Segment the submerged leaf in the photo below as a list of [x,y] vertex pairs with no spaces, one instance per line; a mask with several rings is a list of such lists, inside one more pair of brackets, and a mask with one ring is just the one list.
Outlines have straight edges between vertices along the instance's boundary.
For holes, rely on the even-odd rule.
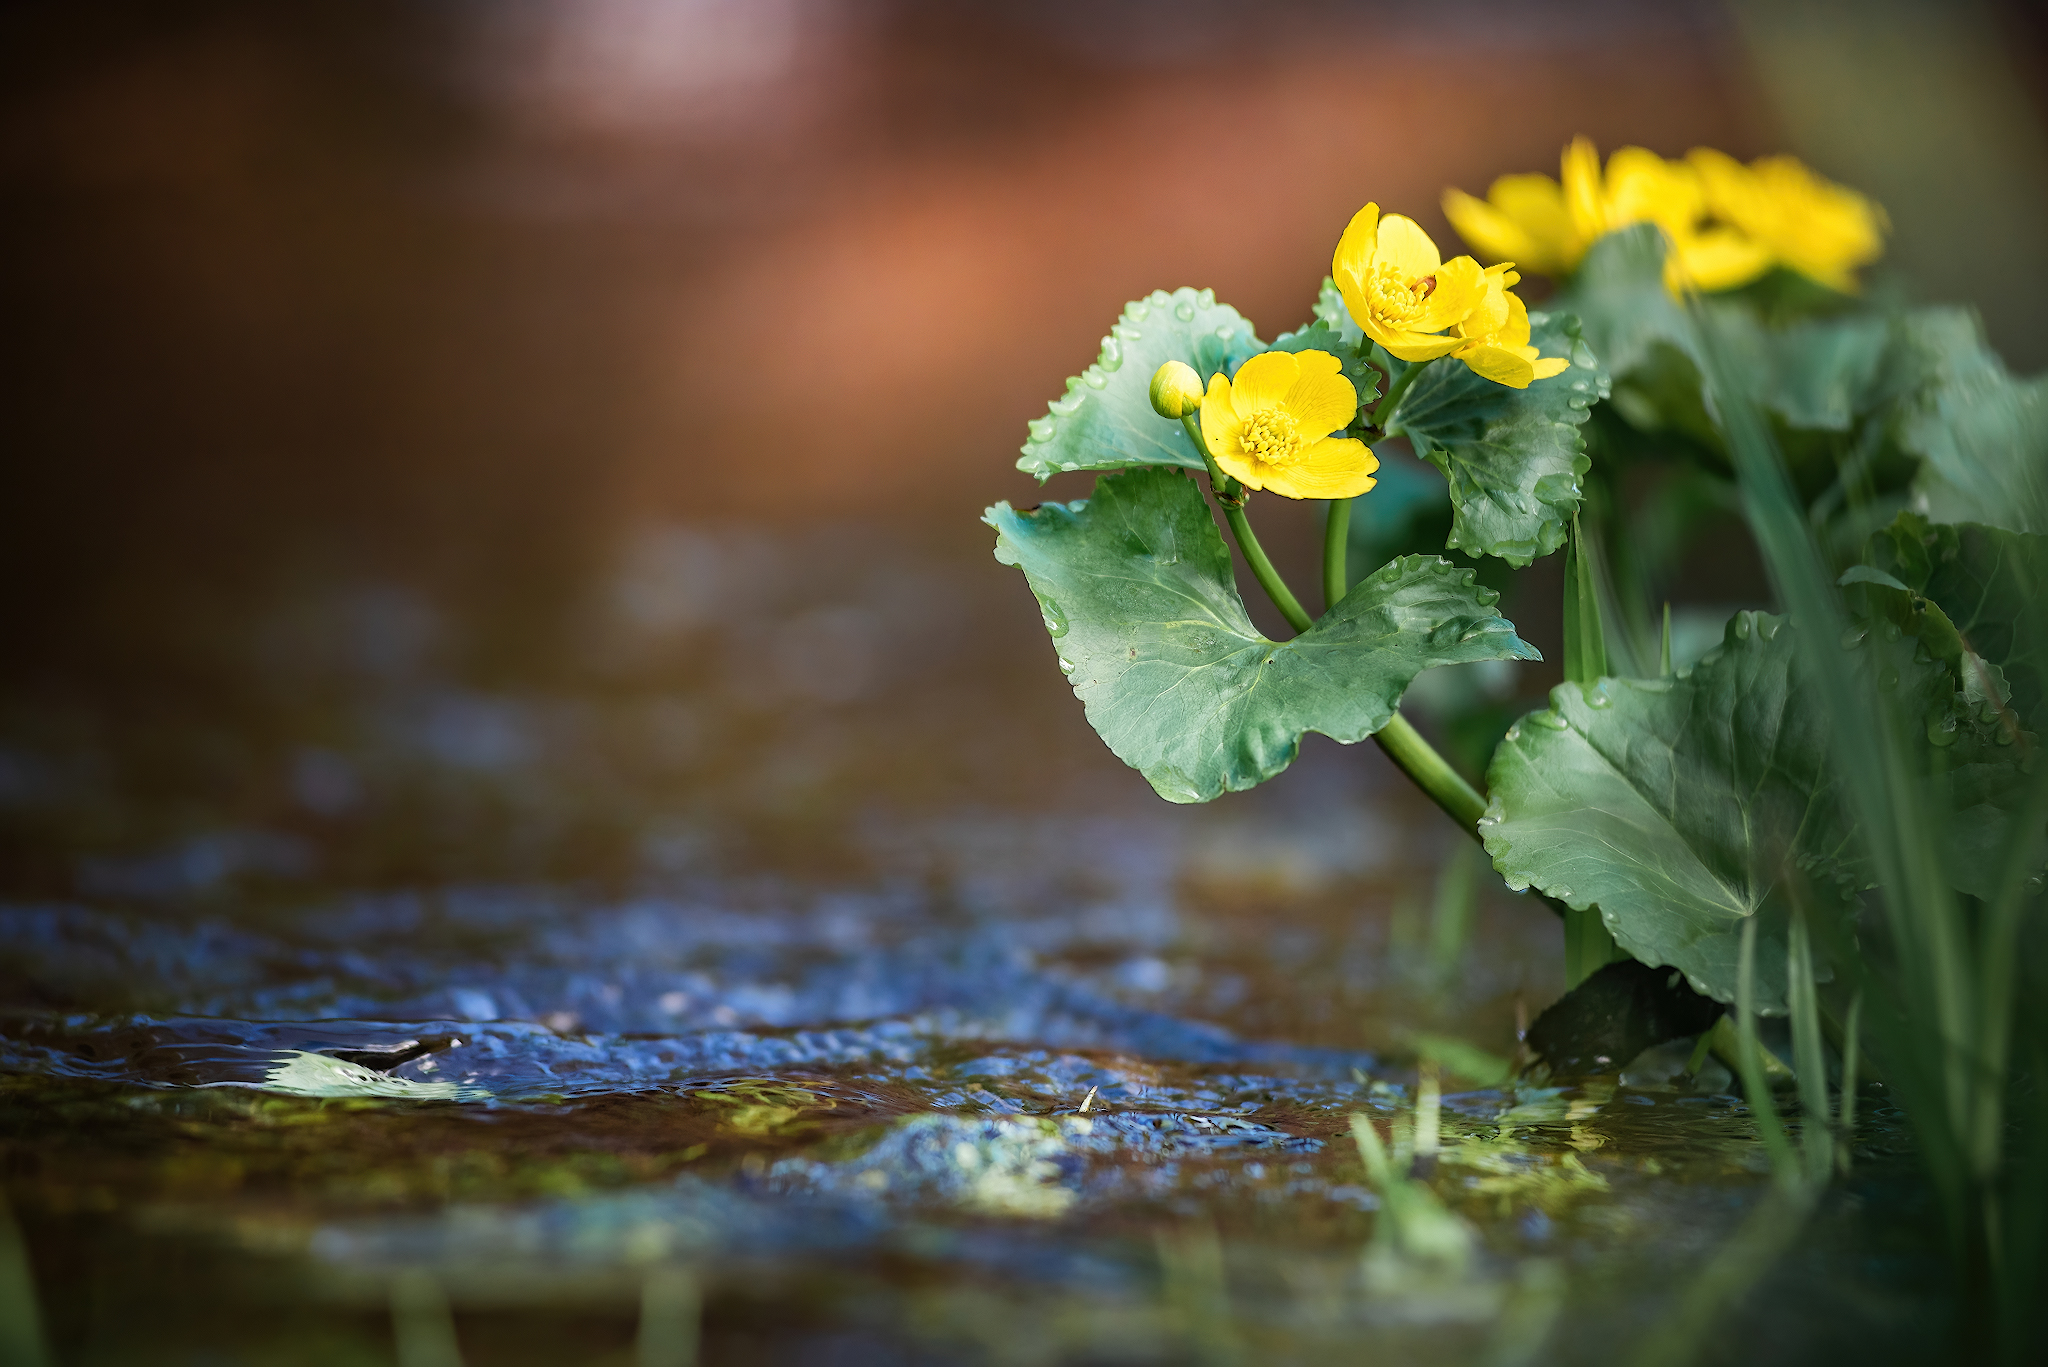
[[1218,303],[1211,291],[1184,288],[1171,292],[1158,291],[1128,305],[1103,342],[1098,360],[1080,375],[1068,379],[1065,395],[1051,403],[1047,415],[1033,421],[1017,467],[1042,479],[1062,471],[1103,470],[1156,464],[1202,470],[1205,464],[1178,424],[1161,418],[1151,405],[1148,388],[1159,365],[1179,359],[1196,370],[1205,386],[1214,373],[1232,374],[1243,360],[1263,349],[1250,323],[1229,305]]
[[1455,512],[1447,546],[1475,555],[1494,555],[1520,567],[1559,548],[1582,495],[1581,478],[1590,467],[1580,430],[1590,406],[1609,394],[1608,374],[1582,338],[1575,317],[1531,313],[1532,341],[1544,356],[1566,356],[1573,364],[1561,374],[1517,390],[1483,378],[1461,363],[1445,360],[1429,363],[1401,396],[1386,424],[1388,433],[1407,435],[1418,453],[1445,474]]
[[1092,724],[1110,748],[1172,802],[1202,802],[1270,779],[1293,760],[1304,732],[1317,731],[1345,743],[1360,741],[1388,723],[1408,683],[1424,668],[1482,660],[1540,658],[1492,608],[1497,595],[1476,585],[1474,573],[1435,557],[1414,556],[1394,561],[1362,581],[1308,631],[1284,644],[1267,639],[1253,626],[1233,582],[1230,556],[1198,486],[1173,471],[1136,470],[1098,479],[1093,499],[1020,511],[998,503],[985,519],[998,531],[997,559],[1021,567],[1040,602],[1062,664]]

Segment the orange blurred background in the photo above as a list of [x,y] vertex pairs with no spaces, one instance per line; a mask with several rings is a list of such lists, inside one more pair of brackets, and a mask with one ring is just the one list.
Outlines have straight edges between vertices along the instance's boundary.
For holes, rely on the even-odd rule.
[[[1705,142],[1740,154],[1832,147],[1821,169],[1855,180],[1858,121],[1913,99],[1969,124],[1939,83],[1942,54],[1995,46],[2002,68],[1963,64],[1970,87],[2022,100],[2020,150],[1893,147],[1871,165],[1995,162],[2020,239],[2040,130],[2032,77],[2041,29],[2028,10],[1986,10],[1931,37],[1816,5],[1054,3],[968,6],[928,0],[550,0],[259,4],[20,4],[0,18],[7,483],[0,548],[11,686],[74,688],[84,679],[227,678],[239,623],[292,586],[350,577],[421,583],[453,605],[476,669],[546,671],[564,648],[559,626],[626,527],[647,522],[870,522],[995,582],[977,512],[992,499],[1037,497],[1011,466],[1026,423],[1087,362],[1124,300],[1158,287],[1209,284],[1271,334],[1302,323],[1342,223],[1367,198],[1412,213],[1449,240],[1436,197],[1511,170],[1548,169],[1573,133],[1675,153]],[[2024,281],[1963,271],[2019,359],[2041,359]],[[1922,206],[1892,196],[1901,257],[1924,236]],[[1885,61],[1910,63],[1925,89],[1886,84]]]

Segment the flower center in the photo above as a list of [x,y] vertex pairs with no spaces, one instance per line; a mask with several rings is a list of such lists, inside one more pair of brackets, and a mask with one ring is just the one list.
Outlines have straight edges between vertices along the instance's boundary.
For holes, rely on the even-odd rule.
[[1380,265],[1369,280],[1369,292],[1374,312],[1386,321],[1400,323],[1411,321],[1420,315],[1426,301],[1433,292],[1437,282],[1433,274],[1409,285],[1392,265]]
[[1239,434],[1239,441],[1248,457],[1255,462],[1271,466],[1283,465],[1292,461],[1302,444],[1295,418],[1281,408],[1270,408],[1255,413],[1242,424]]

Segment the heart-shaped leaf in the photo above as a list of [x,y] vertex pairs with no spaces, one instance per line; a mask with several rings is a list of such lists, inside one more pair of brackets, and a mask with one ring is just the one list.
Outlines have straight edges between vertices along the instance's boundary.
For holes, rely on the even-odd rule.
[[[1553,690],[1550,709],[1527,716],[1507,733],[1489,769],[1490,803],[1480,827],[1484,844],[1510,887],[1535,887],[1580,909],[1597,904],[1615,941],[1646,964],[1679,968],[1697,990],[1725,1002],[1734,1000],[1741,926],[1770,907],[1773,923],[1783,913],[1776,895],[1796,869],[1822,891],[1848,892],[1861,882],[1847,817],[1828,766],[1828,710],[1799,685],[1794,634],[1781,617],[1744,612],[1731,621],[1722,645],[1677,679],[1605,679],[1588,686],[1566,683]],[[1782,1009],[1785,974],[1782,922],[1760,938],[1757,977],[1765,1009]]]
[[1176,472],[1151,468],[1102,477],[1092,499],[1017,511],[1003,502],[985,517],[997,531],[996,559],[1021,568],[1040,603],[1062,665],[1096,730],[1116,755],[1144,775],[1167,800],[1192,804],[1251,787],[1282,771],[1296,755],[1302,734],[1314,730],[1349,744],[1386,726],[1412,678],[1427,667],[1483,660],[1540,658],[1492,608],[1497,595],[1476,585],[1474,573],[1429,555],[1400,558],[1363,580],[1305,633],[1283,644],[1266,638],[1252,625],[1233,581],[1230,556],[1198,485]]

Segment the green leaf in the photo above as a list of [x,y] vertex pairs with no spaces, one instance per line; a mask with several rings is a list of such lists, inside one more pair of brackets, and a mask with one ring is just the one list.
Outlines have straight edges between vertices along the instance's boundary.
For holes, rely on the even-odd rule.
[[1975,522],[2019,532],[2048,533],[2048,377],[2016,380],[1986,343],[1975,315],[1961,308],[1916,311],[1907,321],[1907,339],[1926,377],[1917,394],[1906,401],[1899,425],[1900,444],[1925,461],[1916,488],[1935,520],[1946,522]]
[[1205,465],[1177,423],[1161,418],[1150,405],[1149,385],[1159,365],[1177,359],[1194,367],[1205,383],[1217,372],[1232,373],[1243,360],[1263,349],[1250,323],[1230,306],[1216,302],[1212,291],[1183,288],[1169,294],[1161,290],[1128,305],[1103,342],[1097,362],[1067,382],[1065,395],[1051,403],[1047,415],[1033,421],[1017,467],[1042,479],[1061,471],[1114,469],[1154,464],[1201,470]]
[[1317,302],[1313,310],[1315,318],[1335,331],[1354,349],[1363,350],[1367,343],[1362,329],[1351,316],[1333,277],[1326,276],[1322,281]]
[[1554,310],[1577,315],[1586,341],[1616,378],[1637,371],[1659,345],[1669,345],[1690,358],[1697,352],[1689,322],[1664,285],[1662,270],[1667,247],[1661,229],[1645,222],[1601,237],[1588,249],[1568,288],[1553,301]]
[[[1915,638],[1949,670],[1946,697],[1926,715],[1926,739],[1945,754],[1934,770],[1934,795],[1948,822],[1942,838],[1950,882],[1963,891],[1988,899],[1997,895],[2014,829],[2031,798],[2033,751],[2048,722],[2048,623],[2043,620],[2043,593],[2048,590],[2048,538],[1974,524],[1941,525],[1909,512],[1870,539],[1870,565],[1854,567],[1843,579],[1865,587],[1851,591],[1851,603],[1862,607],[1869,629],[1898,631]],[[2032,832],[2029,860],[2038,869],[2048,857],[2048,835]]]
[[1590,467],[1580,429],[1591,405],[1609,394],[1608,374],[1583,340],[1575,317],[1532,313],[1532,340],[1544,356],[1567,356],[1573,364],[1560,375],[1517,390],[1483,378],[1462,363],[1447,359],[1429,363],[1401,395],[1386,425],[1389,433],[1407,434],[1418,453],[1445,474],[1455,512],[1448,546],[1475,555],[1494,555],[1520,567],[1559,548],[1582,496],[1581,478]]
[[1256,785],[1289,765],[1305,732],[1318,731],[1346,744],[1362,740],[1389,722],[1408,683],[1424,668],[1479,660],[1540,658],[1492,608],[1497,595],[1475,585],[1474,574],[1433,556],[1397,559],[1359,584],[1307,632],[1285,643],[1270,641],[1253,627],[1233,582],[1230,556],[1198,486],[1175,471],[1132,470],[1098,479],[1093,499],[1016,511],[1005,502],[988,509],[999,562],[1020,566],[1038,599],[1061,662],[1099,735],[1171,802],[1201,802]]
[[[1795,321],[1784,327],[1767,326],[1749,297],[1723,294],[1705,302],[1745,391],[1794,429],[1844,431],[1875,405],[1892,335],[1892,323],[1883,315],[1866,311]],[[1641,224],[1604,236],[1595,243],[1555,308],[1576,312],[1588,342],[1616,379],[1643,375],[1673,411],[1638,427],[1672,426],[1688,431],[1699,385],[1697,369],[1679,358],[1696,361],[1697,342],[1686,314],[1663,285],[1666,242],[1655,225]]]
[[2048,697],[2048,608],[2048,537],[1975,524],[1932,524],[1925,518],[1908,512],[1871,538],[1868,565],[1854,568],[1843,578],[1883,581],[1922,600],[1916,606],[1921,614],[1940,613],[1920,635],[1933,654],[1957,670],[1956,686],[1967,689],[1973,681],[1963,675],[1963,651],[1994,665],[2010,683],[2011,701],[2022,723],[2032,729],[2041,727],[2044,697]]
[[[1854,890],[1862,875],[1849,847],[1851,828],[1827,767],[1828,713],[1797,680],[1794,634],[1780,617],[1744,612],[1731,621],[1722,645],[1679,678],[1558,685],[1550,707],[1516,723],[1496,752],[1488,777],[1492,797],[1480,827],[1484,844],[1510,887],[1536,887],[1578,909],[1597,904],[1615,940],[1643,963],[1679,968],[1696,989],[1726,1003],[1734,999],[1741,926],[1773,903],[1789,866],[1806,870],[1820,889]],[[1781,929],[1762,939],[1759,972],[1767,1009],[1783,1009],[1784,947]]]

